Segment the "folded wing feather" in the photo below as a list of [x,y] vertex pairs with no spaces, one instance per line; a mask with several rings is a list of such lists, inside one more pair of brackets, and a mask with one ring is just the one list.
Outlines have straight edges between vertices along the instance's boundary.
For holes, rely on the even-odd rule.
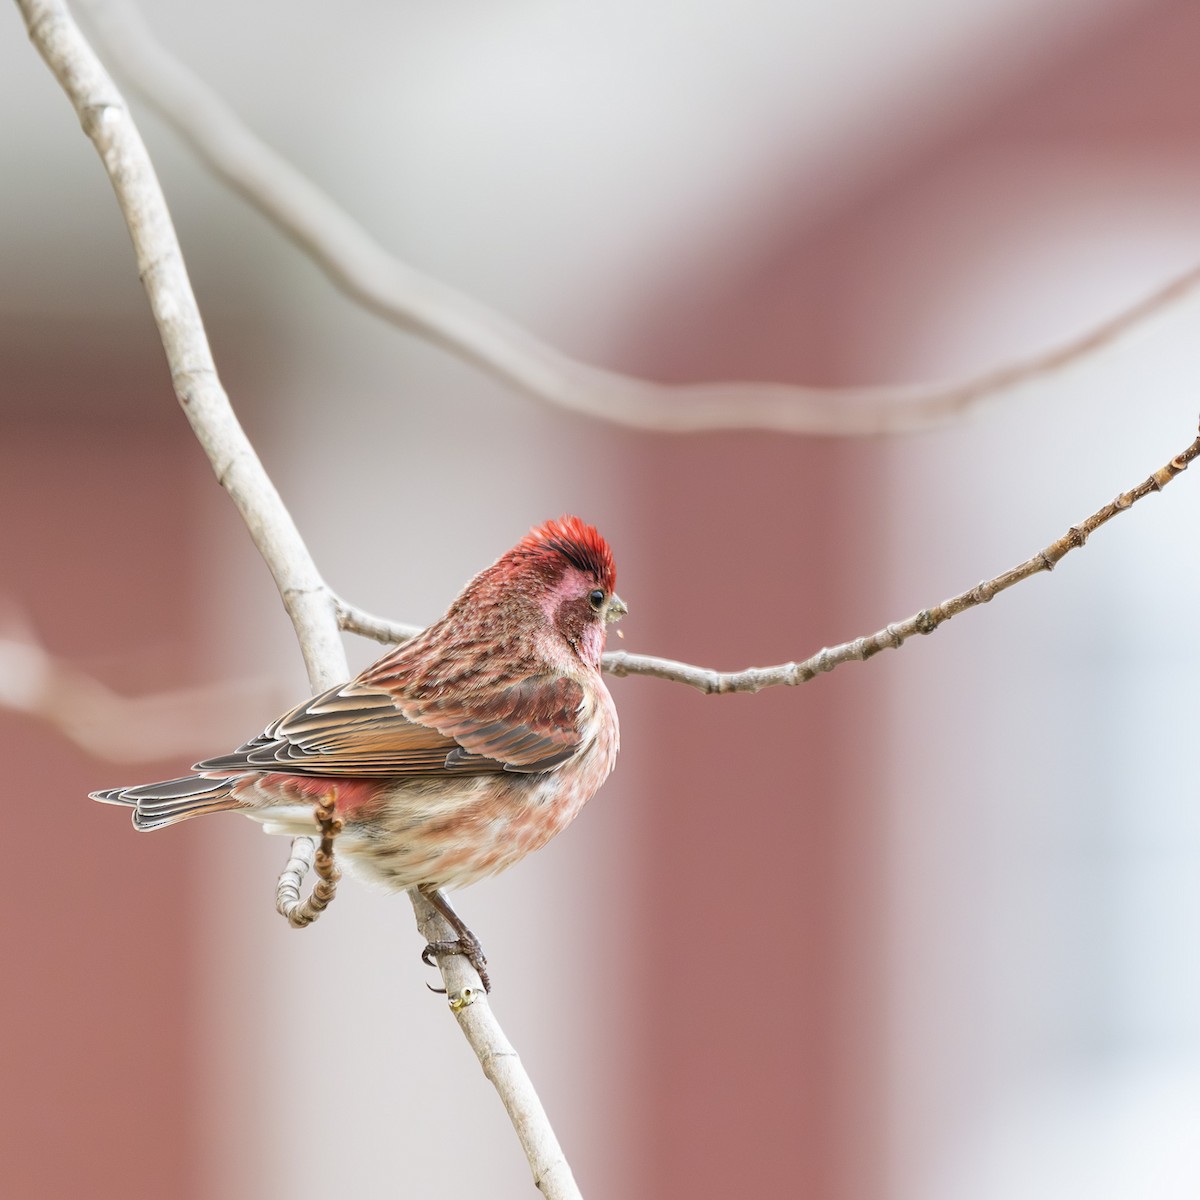
[[535,772],[550,770],[571,758],[580,749],[584,691],[577,682],[560,676],[537,675],[489,692],[475,693],[467,700],[430,694],[408,697],[358,682],[347,683],[316,696],[273,722],[265,731],[230,754],[201,761],[194,770],[217,774],[270,770],[309,775],[383,777],[409,774]]

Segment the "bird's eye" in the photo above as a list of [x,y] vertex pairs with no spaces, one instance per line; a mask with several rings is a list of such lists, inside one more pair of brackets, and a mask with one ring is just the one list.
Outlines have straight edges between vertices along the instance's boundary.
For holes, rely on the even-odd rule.
[[595,589],[589,593],[588,599],[593,609],[599,612],[603,605],[606,597],[605,592],[600,589]]

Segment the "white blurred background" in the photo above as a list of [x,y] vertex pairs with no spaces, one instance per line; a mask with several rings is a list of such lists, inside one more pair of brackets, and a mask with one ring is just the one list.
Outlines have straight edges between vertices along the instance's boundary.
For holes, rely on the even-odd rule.
[[[615,681],[625,740],[620,771],[567,836],[508,875],[458,897],[494,964],[494,1007],[536,1080],[586,1195],[637,1198],[768,1193],[828,1199],[1187,1198],[1200,1193],[1199,819],[1191,773],[1196,731],[1196,481],[1185,476],[1045,575],[907,647],[785,693],[709,699],[654,680]],[[839,384],[957,377],[1053,344],[1118,310],[1200,259],[1200,94],[1193,63],[1200,13],[1184,0],[1035,5],[1021,0],[623,4],[594,9],[533,3],[159,6],[144,10],[158,36],[394,252],[592,363],[663,379],[756,378]],[[1180,451],[1195,433],[1198,302],[1188,301],[1092,358],[937,434],[857,443],[763,435],[637,436],[551,411],[352,307],[274,231],[204,173],[164,126],[135,105],[165,185],[228,390],[334,589],[370,609],[415,622],[435,618],[464,580],[544,517],[577,510],[610,537],[631,611],[623,646],[725,667],[783,661],[881,627],[1023,560]],[[17,1196],[528,1196],[529,1176],[499,1107],[426,980],[406,902],[349,884],[316,929],[292,934],[270,908],[286,846],[230,818],[140,838],[83,792],[180,768],[94,763],[32,721],[0,714],[18,808],[11,892],[0,919],[16,985],[5,991],[3,1148]],[[0,47],[0,362],[0,596],[23,606],[48,647],[131,693],[226,679],[267,679],[279,704],[218,712],[203,737],[241,740],[306,690],[297,652],[269,580],[177,415],[120,219],[97,161],[11,10]],[[379,649],[350,643],[355,668]]]

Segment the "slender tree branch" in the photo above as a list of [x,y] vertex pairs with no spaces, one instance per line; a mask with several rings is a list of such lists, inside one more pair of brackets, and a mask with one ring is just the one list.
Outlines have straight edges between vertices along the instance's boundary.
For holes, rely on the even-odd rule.
[[[1083,546],[1093,532],[1149,494],[1162,490],[1200,454],[1200,435],[1185,450],[1138,485],[1115,498],[1026,561],[943,602],[864,637],[821,650],[803,661],[725,672],[659,657],[618,651],[604,654],[603,669],[614,676],[642,675],[684,684],[708,694],[753,693],[774,686],[798,686],[851,661],[865,661],[886,648],[898,648],[916,634],[929,634],[956,615],[987,602],[1001,592],[1056,565],[1068,552]],[[400,643],[420,631],[418,627],[391,622],[352,606],[340,598],[335,601],[341,628],[384,643]]]
[[131,234],[138,267],[168,361],[177,398],[218,479],[239,510],[273,576],[297,632],[313,688],[328,687],[346,675],[345,659],[328,594],[296,527],[237,420],[220,383],[168,210],[148,155],[121,95],[83,38],[63,3],[18,0],[32,40],[75,106],[83,129],[102,159]]
[[169,212],[146,148],[119,92],[61,2],[18,1],[32,40],[74,105],[84,131],[101,157],[130,232],[141,277],[168,361],[176,396],[220,483],[236,505],[274,579],[297,635],[314,692],[344,679],[348,671],[328,591],[290,515],[235,416],[217,372]]
[[412,638],[422,631],[422,626],[397,622],[372,615],[339,597],[334,600],[339,626],[343,630],[385,644],[398,644]]
[[93,676],[52,655],[30,636],[0,636],[0,708],[43,720],[88,754],[107,761],[128,763],[156,761],[180,754],[195,754],[203,744],[213,742],[212,731],[228,727],[231,708],[249,713],[278,702],[280,689],[263,681],[227,681],[219,685],[175,690],[131,698],[115,692]]
[[[222,485],[229,491],[275,579],[297,633],[314,691],[346,678],[348,670],[339,635],[333,594],[323,581],[297,529],[240,426],[220,384],[164,198],[141,138],[121,97],[60,0],[16,0],[33,42],[71,101],[108,172],[132,238],[139,267],[171,369],[176,394]],[[440,966],[452,1003],[470,1011],[470,1021],[459,1019],[489,1078],[497,1088],[523,1146],[552,1147],[557,1154],[530,1156],[531,1171],[545,1196],[558,1200],[579,1197],[532,1085],[484,998],[478,977],[463,959],[449,955]],[[286,906],[313,860],[311,839],[297,839],[279,887]],[[444,940],[452,931],[428,925],[428,914],[421,914],[432,940]]]
[[290,856],[278,879],[276,891],[276,910],[295,927],[312,922],[302,922],[301,915],[305,911],[302,905],[303,881],[313,866],[316,850],[315,840],[306,836],[293,839]]
[[389,253],[325,193],[247,128],[228,104],[155,40],[137,11],[123,0],[86,0],[106,54],[123,76],[175,129],[204,162],[299,247],[351,299],[392,324],[418,334],[537,400],[597,419],[638,429],[683,433],[728,429],[766,429],[797,434],[866,435],[911,431],[948,423],[983,404],[1009,395],[1021,385],[1079,362],[1193,292],[1200,282],[1198,265],[1090,330],[1055,347],[961,381],[910,385],[831,388],[744,382],[664,385],[612,372],[574,360],[476,300],[420,272]]
[[[497,1025],[478,975],[461,954],[438,959],[450,1007],[489,1080],[501,1095],[513,1098],[510,1114],[537,1187],[548,1200],[580,1200],[580,1193],[568,1163],[540,1101],[516,1051]],[[417,917],[418,928],[430,943],[446,937],[446,924],[426,898],[415,889],[409,892]]]

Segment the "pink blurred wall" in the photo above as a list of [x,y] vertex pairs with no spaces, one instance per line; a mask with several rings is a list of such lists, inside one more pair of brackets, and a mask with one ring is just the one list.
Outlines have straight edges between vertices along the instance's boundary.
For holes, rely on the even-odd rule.
[[[195,915],[193,846],[183,839],[153,845],[131,837],[128,821],[86,799],[87,790],[125,777],[120,768],[98,764],[40,722],[0,711],[0,739],[7,767],[7,811],[0,930],[5,962],[0,999],[0,1192],[11,1197],[194,1197],[198,1145],[193,1077],[194,966],[189,949]],[[52,652],[134,694],[175,686],[194,672],[194,527],[188,495],[195,480],[195,456],[184,428],[143,413],[127,418],[64,412],[61,399],[46,392],[44,373],[28,394],[42,397],[48,415],[5,413],[0,448],[0,599],[20,605]],[[7,343],[8,362],[19,380],[18,346]],[[64,386],[87,387],[86,372]]]

